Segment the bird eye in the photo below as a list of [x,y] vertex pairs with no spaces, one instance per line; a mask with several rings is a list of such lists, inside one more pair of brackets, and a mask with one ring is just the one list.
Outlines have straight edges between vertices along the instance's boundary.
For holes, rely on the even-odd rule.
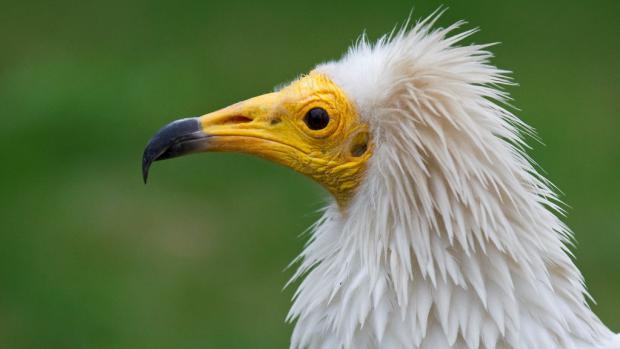
[[304,121],[308,127],[312,130],[319,130],[323,129],[328,125],[330,118],[327,112],[323,109],[318,107],[312,109],[308,112],[304,118]]

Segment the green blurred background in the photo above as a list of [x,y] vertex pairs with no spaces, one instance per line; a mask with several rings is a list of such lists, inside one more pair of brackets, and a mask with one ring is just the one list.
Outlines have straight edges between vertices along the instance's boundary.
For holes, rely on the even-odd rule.
[[534,144],[532,155],[563,192],[570,209],[566,220],[576,233],[578,263],[598,304],[592,307],[614,331],[620,331],[620,189],[620,137],[619,3],[615,1],[569,2],[425,1],[413,2],[252,1],[87,1],[0,2],[0,144],[2,152],[0,229],[0,348],[286,348],[292,326],[283,323],[293,290],[281,288],[293,272],[284,268],[300,251],[306,238],[298,235],[315,220],[326,195],[317,185],[285,168],[242,155],[220,154],[201,155],[155,164],[148,187],[140,179],[141,152],[147,140],[161,126],[177,117],[198,115],[269,90],[320,62],[338,57],[364,29],[374,39],[403,21],[415,6],[414,18],[427,15],[443,3],[451,8],[440,21],[443,26],[461,18],[482,29],[470,42],[503,42],[494,48],[496,65],[513,71],[519,86],[510,88],[522,118],[537,128],[546,145]]

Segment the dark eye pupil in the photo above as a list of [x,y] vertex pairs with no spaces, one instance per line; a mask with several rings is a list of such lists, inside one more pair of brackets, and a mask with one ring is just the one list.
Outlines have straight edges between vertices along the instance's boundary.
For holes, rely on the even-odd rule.
[[328,125],[329,121],[329,116],[325,110],[321,108],[313,108],[305,115],[304,121],[308,127],[312,130],[319,130],[324,128]]

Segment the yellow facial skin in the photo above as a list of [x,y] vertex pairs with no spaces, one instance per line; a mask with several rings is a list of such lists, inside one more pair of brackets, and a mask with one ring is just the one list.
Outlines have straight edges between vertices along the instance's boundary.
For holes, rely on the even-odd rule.
[[[318,73],[312,73],[295,81],[280,91],[253,98],[200,117],[199,122],[204,133],[210,136],[208,151],[229,151],[249,153],[280,163],[314,179],[325,187],[344,208],[361,181],[365,169],[365,165],[372,153],[372,146],[367,125],[361,121],[354,107],[349,101],[342,90],[326,76]],[[312,108],[323,108],[329,116],[329,122],[325,128],[318,130],[311,130],[303,119]]]

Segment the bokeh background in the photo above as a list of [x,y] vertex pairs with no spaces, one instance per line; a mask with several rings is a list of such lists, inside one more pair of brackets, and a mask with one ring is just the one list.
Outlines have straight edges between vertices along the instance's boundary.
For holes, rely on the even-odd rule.
[[216,1],[0,1],[0,166],[0,348],[287,348],[291,327],[283,322],[294,289],[281,289],[293,272],[284,268],[300,251],[306,238],[298,235],[315,220],[326,195],[317,185],[285,168],[242,155],[224,154],[199,155],[155,164],[148,187],[140,179],[140,157],[146,141],[161,126],[178,117],[199,115],[268,90],[325,60],[337,58],[364,29],[374,40],[404,20],[415,6],[414,18],[425,16],[442,4],[450,8],[440,21],[443,26],[461,18],[482,29],[469,42],[503,42],[494,48],[496,65],[513,71],[519,86],[509,88],[521,117],[537,128],[546,145],[533,143],[532,155],[563,192],[570,211],[566,220],[577,234],[576,257],[597,304],[592,307],[614,331],[620,331],[620,132],[619,2],[615,1],[399,1]]

